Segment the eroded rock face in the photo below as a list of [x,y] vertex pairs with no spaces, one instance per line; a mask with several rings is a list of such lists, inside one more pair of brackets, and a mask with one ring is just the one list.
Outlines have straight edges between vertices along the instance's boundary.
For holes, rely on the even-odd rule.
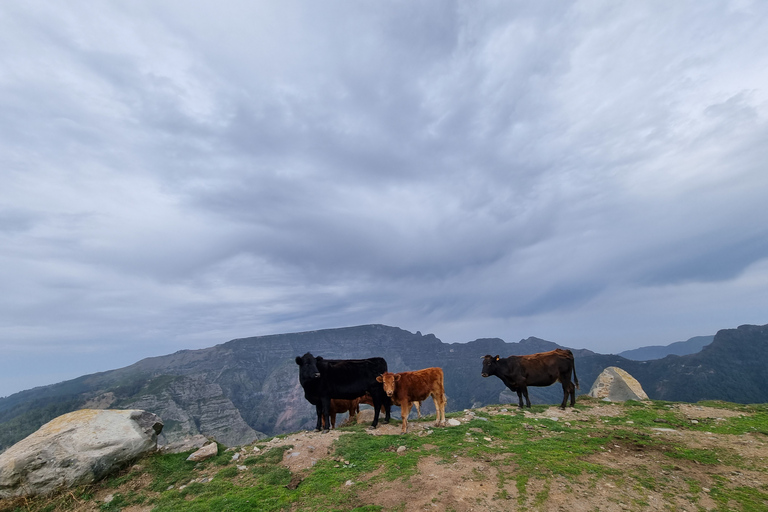
[[208,382],[202,375],[195,377],[178,377],[165,388],[155,394],[149,394],[139,397],[129,405],[134,408],[154,411],[162,417],[166,426],[159,441],[162,445],[177,442],[196,434],[212,437],[226,446],[236,446],[246,444],[267,436],[254,430],[245,422],[237,408],[225,395],[221,387],[217,384]]
[[141,410],[107,410],[83,409],[60,416],[42,426],[39,430],[14,445],[0,455],[0,498],[49,494],[53,490],[94,482],[123,467],[147,453],[155,451],[157,444],[157,437],[163,427],[162,420],[154,414]]
[[593,384],[588,394],[589,396],[600,399],[606,399],[612,401],[641,400],[648,400],[648,397],[639,382],[626,371],[617,367],[608,367],[599,375]]

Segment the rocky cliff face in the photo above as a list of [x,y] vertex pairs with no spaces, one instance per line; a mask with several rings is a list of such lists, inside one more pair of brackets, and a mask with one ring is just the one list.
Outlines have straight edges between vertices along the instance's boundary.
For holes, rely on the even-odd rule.
[[135,398],[122,401],[120,406],[152,411],[163,419],[165,427],[158,441],[163,444],[179,441],[191,435],[198,434],[212,437],[226,445],[239,445],[249,443],[257,439],[265,437],[264,433],[257,432],[246,423],[239,411],[225,395],[220,385],[208,382],[203,374],[174,378],[151,394],[141,394]]

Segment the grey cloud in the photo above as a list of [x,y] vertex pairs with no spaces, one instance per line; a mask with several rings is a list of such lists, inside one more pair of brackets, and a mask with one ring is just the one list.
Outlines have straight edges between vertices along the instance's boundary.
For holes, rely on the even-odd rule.
[[[767,10],[758,3],[741,10],[727,1],[708,4],[485,3],[373,4],[282,2],[193,6],[174,1],[92,5],[74,1],[61,8],[33,2],[3,6],[0,64],[9,71],[0,82],[0,157],[5,195],[0,195],[0,277],[17,292],[0,299],[0,329],[6,347],[41,347],[59,341],[63,353],[73,340],[119,340],[156,353],[213,344],[234,337],[384,321],[459,342],[478,336],[578,336],[557,341],[583,345],[621,338],[625,344],[658,344],[701,334],[696,318],[718,319],[728,328],[752,318],[757,293],[744,282],[763,282],[768,249],[759,219],[765,218],[765,58]],[[666,318],[672,303],[681,319]]]

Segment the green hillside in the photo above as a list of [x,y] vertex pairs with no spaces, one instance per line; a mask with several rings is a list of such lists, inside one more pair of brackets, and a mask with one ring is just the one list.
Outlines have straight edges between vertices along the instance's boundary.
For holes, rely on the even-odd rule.
[[768,503],[768,406],[712,402],[688,403],[655,401],[612,404],[580,396],[575,409],[562,410],[542,405],[525,412],[499,405],[448,414],[458,426],[433,427],[434,417],[409,422],[409,434],[400,435],[398,421],[370,432],[365,423],[346,426],[330,433],[296,432],[228,450],[221,446],[217,458],[198,463],[186,462],[187,454],[153,455],[100,484],[63,492],[55,497],[0,502],[0,510],[39,512],[55,510],[90,511],[311,511],[510,510],[766,511]]

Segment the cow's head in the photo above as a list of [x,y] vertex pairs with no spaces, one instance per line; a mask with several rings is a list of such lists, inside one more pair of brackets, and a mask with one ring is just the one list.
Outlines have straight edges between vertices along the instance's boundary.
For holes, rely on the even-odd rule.
[[323,358],[319,357],[314,357],[311,353],[307,352],[302,356],[298,356],[295,358],[296,364],[300,366],[299,375],[299,380],[302,385],[320,377],[320,373],[317,366],[317,362]]
[[395,389],[396,382],[400,380],[400,375],[389,372],[385,372],[385,373],[381,375],[376,377],[377,382],[382,383],[384,390],[388,397],[392,397],[394,393]]
[[485,378],[496,374],[496,365],[500,358],[499,354],[494,357],[490,355],[485,355],[483,358],[483,364],[482,369],[481,376]]

